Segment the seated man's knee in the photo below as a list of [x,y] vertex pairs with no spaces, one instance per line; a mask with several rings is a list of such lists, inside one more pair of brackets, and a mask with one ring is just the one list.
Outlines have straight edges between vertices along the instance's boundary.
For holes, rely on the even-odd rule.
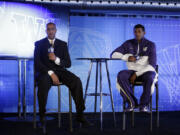
[[152,71],[149,71],[145,73],[144,76],[144,80],[147,81],[152,82],[154,80],[156,73]]
[[81,79],[78,77],[76,77],[76,81],[79,83],[81,83]]
[[38,80],[38,86],[45,86],[51,83],[52,83],[51,77],[47,74],[45,74],[41,76]]
[[127,70],[123,70],[119,72],[117,76],[117,78],[121,80],[128,79],[128,75]]
[[77,84],[81,83],[81,81],[79,77],[77,76],[75,76],[73,80],[74,83]]

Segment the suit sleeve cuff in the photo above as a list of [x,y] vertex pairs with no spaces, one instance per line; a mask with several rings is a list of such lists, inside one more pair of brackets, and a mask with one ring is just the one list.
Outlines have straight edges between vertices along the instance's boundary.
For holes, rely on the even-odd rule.
[[56,57],[55,62],[55,64],[60,65],[60,58],[58,57]]
[[49,76],[51,76],[54,72],[51,70],[48,71]]

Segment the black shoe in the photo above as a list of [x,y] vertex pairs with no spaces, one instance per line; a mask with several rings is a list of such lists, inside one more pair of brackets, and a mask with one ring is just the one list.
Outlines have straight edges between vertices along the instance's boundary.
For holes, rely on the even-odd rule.
[[127,102],[126,101],[124,111],[127,112],[131,112],[138,108],[139,108],[139,104],[137,103],[135,103],[131,105],[129,104],[131,103]]
[[38,126],[38,128],[42,129],[43,134],[46,134],[46,121],[45,117],[41,117],[43,118],[40,118],[40,120],[37,126]]
[[149,106],[142,106],[144,107],[140,107],[139,111],[140,109],[140,112],[142,112],[150,113],[150,111],[148,107]]
[[46,127],[46,124],[43,122],[39,121],[37,124],[37,127],[40,128]]
[[139,108],[139,104],[135,104],[135,109]]
[[130,106],[124,109],[125,112],[132,112],[135,108],[135,106],[130,107]]
[[78,114],[76,118],[77,122],[78,122],[83,125],[81,126],[83,127],[89,127],[94,125],[91,123],[85,118],[83,114],[79,115]]

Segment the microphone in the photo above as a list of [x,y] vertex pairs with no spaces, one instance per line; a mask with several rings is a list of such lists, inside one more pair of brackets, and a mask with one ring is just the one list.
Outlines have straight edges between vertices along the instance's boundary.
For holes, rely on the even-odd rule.
[[52,46],[48,49],[48,53],[54,53],[54,48]]

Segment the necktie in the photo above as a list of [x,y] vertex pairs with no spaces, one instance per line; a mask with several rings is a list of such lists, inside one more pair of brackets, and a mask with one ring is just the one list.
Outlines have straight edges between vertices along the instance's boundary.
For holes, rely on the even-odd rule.
[[54,46],[53,40],[50,40],[50,44],[51,44],[53,48]]
[[54,45],[53,40],[49,40],[49,41],[51,45],[51,46],[48,50],[49,53],[54,53]]

